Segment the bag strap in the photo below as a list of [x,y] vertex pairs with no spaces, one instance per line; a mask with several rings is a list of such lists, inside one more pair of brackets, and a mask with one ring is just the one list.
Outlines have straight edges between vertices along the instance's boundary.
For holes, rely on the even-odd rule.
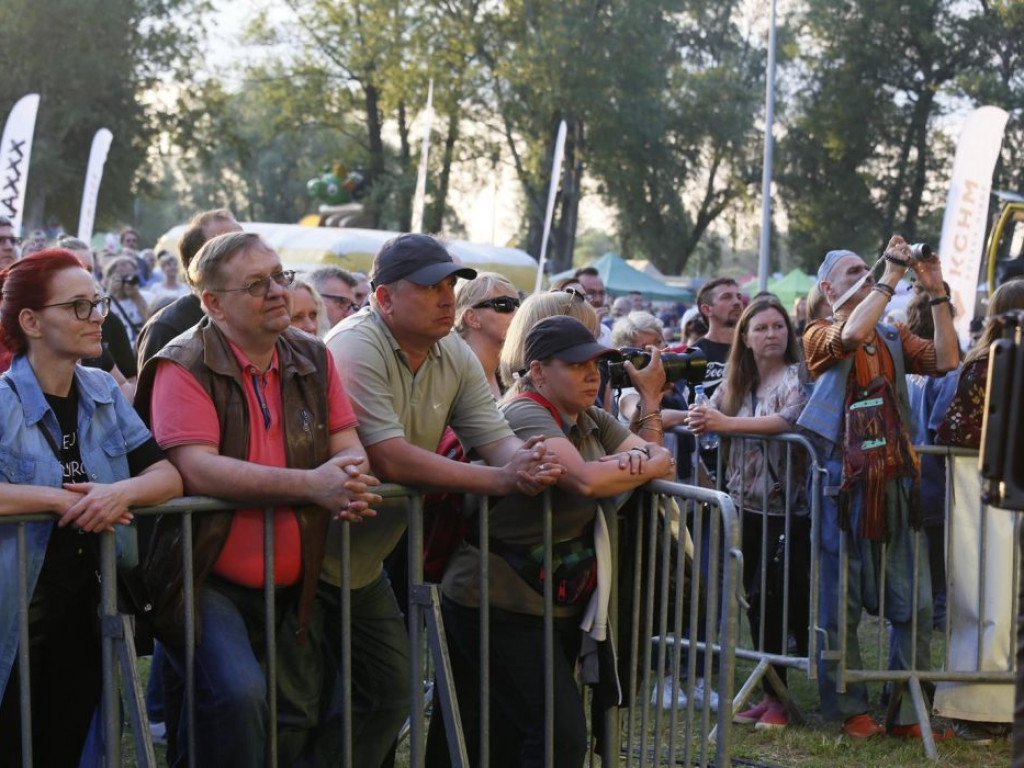
[[[55,439],[41,420],[38,425],[48,445],[59,463],[63,465],[63,457],[57,446]],[[17,388],[12,377],[5,374],[3,378],[5,379],[8,385],[16,395],[20,396]]]
[[553,404],[546,398],[538,392],[534,391],[520,393],[512,400],[527,398],[532,400],[547,409],[552,415],[558,425],[564,432],[565,424],[561,415]]

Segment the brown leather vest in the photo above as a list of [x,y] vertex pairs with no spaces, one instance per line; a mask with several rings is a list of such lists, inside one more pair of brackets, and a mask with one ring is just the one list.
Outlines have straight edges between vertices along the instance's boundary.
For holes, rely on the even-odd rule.
[[[153,384],[159,360],[171,360],[188,370],[213,400],[219,418],[220,454],[245,461],[248,454],[250,422],[241,370],[224,334],[206,317],[198,325],[171,341],[145,365],[139,376],[134,407],[149,425]],[[276,346],[282,383],[283,427],[288,468],[314,469],[330,458],[327,393],[329,359],[324,344],[317,339],[289,328],[279,337]],[[182,550],[180,515],[158,517],[143,564],[147,583],[154,602],[157,634],[168,643],[183,645],[183,597]],[[300,632],[304,636],[312,607],[323,557],[330,515],[324,510],[315,506],[295,507],[302,547],[303,569],[298,615]],[[196,594],[215,563],[227,538],[234,512],[225,511],[196,515],[193,525],[193,570]],[[267,499],[274,499],[274,489],[266,488]]]

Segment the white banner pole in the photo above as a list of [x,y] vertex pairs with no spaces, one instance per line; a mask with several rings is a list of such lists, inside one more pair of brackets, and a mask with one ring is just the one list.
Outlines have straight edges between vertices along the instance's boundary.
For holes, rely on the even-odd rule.
[[40,98],[39,94],[27,94],[17,101],[9,114],[0,143],[0,214],[11,219],[15,233],[20,234],[21,230],[28,172],[35,124]]
[[956,309],[955,327],[962,344],[969,343],[969,325],[974,316],[987,221],[993,170],[1000,151],[1008,115],[1006,111],[992,106],[983,106],[968,115],[959,138],[945,211],[939,248],[939,256],[944,277],[951,287],[953,304]]
[[423,130],[421,156],[418,169],[417,180],[413,203],[411,231],[415,233],[421,233],[423,228],[423,221],[425,209],[425,191],[428,167],[429,149],[434,113],[432,104],[433,92],[433,78],[429,80],[427,100],[423,121]]
[[101,128],[95,134],[92,144],[83,191],[77,235],[78,239],[89,245],[92,238],[99,190],[102,178],[104,167],[112,141],[112,132],[105,128]]
[[548,198],[540,252],[538,260],[538,268],[534,292],[539,293],[542,286],[547,257],[547,250],[555,202],[560,179],[567,129],[567,124],[563,119],[559,126],[554,152]]

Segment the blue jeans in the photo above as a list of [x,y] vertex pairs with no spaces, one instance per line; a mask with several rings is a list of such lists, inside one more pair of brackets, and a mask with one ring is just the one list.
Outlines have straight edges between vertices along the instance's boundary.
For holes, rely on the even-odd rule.
[[[839,594],[840,564],[838,540],[839,525],[835,500],[825,495],[822,507],[822,547],[820,563],[820,622],[827,635],[824,650],[838,650],[840,631],[845,632],[847,647],[846,668],[863,669],[857,631],[863,609],[877,615],[880,605],[881,574],[885,573],[885,616],[891,626],[888,668],[894,670],[909,670],[914,646],[912,637],[914,540],[919,534],[910,528],[906,506],[899,500],[895,482],[891,482],[888,502],[899,506],[883,562],[881,543],[848,536],[849,564],[848,590],[846,599],[847,623],[841,630],[839,623]],[[836,692],[836,664],[819,658],[819,690],[824,715],[834,721],[869,712],[867,686],[863,683],[849,683],[844,694]],[[922,536],[917,573],[917,614],[916,669],[930,670],[930,640],[932,629],[932,600],[927,545]],[[896,724],[908,724],[917,721],[910,695],[904,695]],[[861,504],[861,493],[856,493],[851,501],[852,505]]]
[[[199,592],[197,611],[201,636],[195,650],[196,755],[198,766],[251,768],[267,764],[270,722],[265,669],[266,657],[263,591],[245,588],[211,577]],[[321,646],[322,630],[316,617],[311,622],[306,642],[300,645],[295,641],[296,619],[294,601],[298,589],[279,590],[277,603],[278,759],[283,766],[295,761],[317,720],[323,680]],[[183,702],[177,734],[178,753],[174,766],[187,765],[187,715]],[[165,646],[168,661],[183,680],[185,675],[184,649]]]

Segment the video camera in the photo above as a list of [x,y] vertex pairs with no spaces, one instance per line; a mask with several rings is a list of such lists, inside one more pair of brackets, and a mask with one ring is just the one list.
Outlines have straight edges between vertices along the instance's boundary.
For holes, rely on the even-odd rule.
[[[680,352],[666,350],[660,354],[667,381],[673,383],[684,379],[693,385],[704,382],[707,363],[706,356],[700,348],[688,347]],[[607,370],[611,387],[617,389],[631,387],[632,383],[624,366],[625,361],[631,362],[636,369],[642,369],[651,362],[651,353],[644,349],[633,347],[624,347],[619,350],[623,356],[623,360],[607,361],[601,363]]]

